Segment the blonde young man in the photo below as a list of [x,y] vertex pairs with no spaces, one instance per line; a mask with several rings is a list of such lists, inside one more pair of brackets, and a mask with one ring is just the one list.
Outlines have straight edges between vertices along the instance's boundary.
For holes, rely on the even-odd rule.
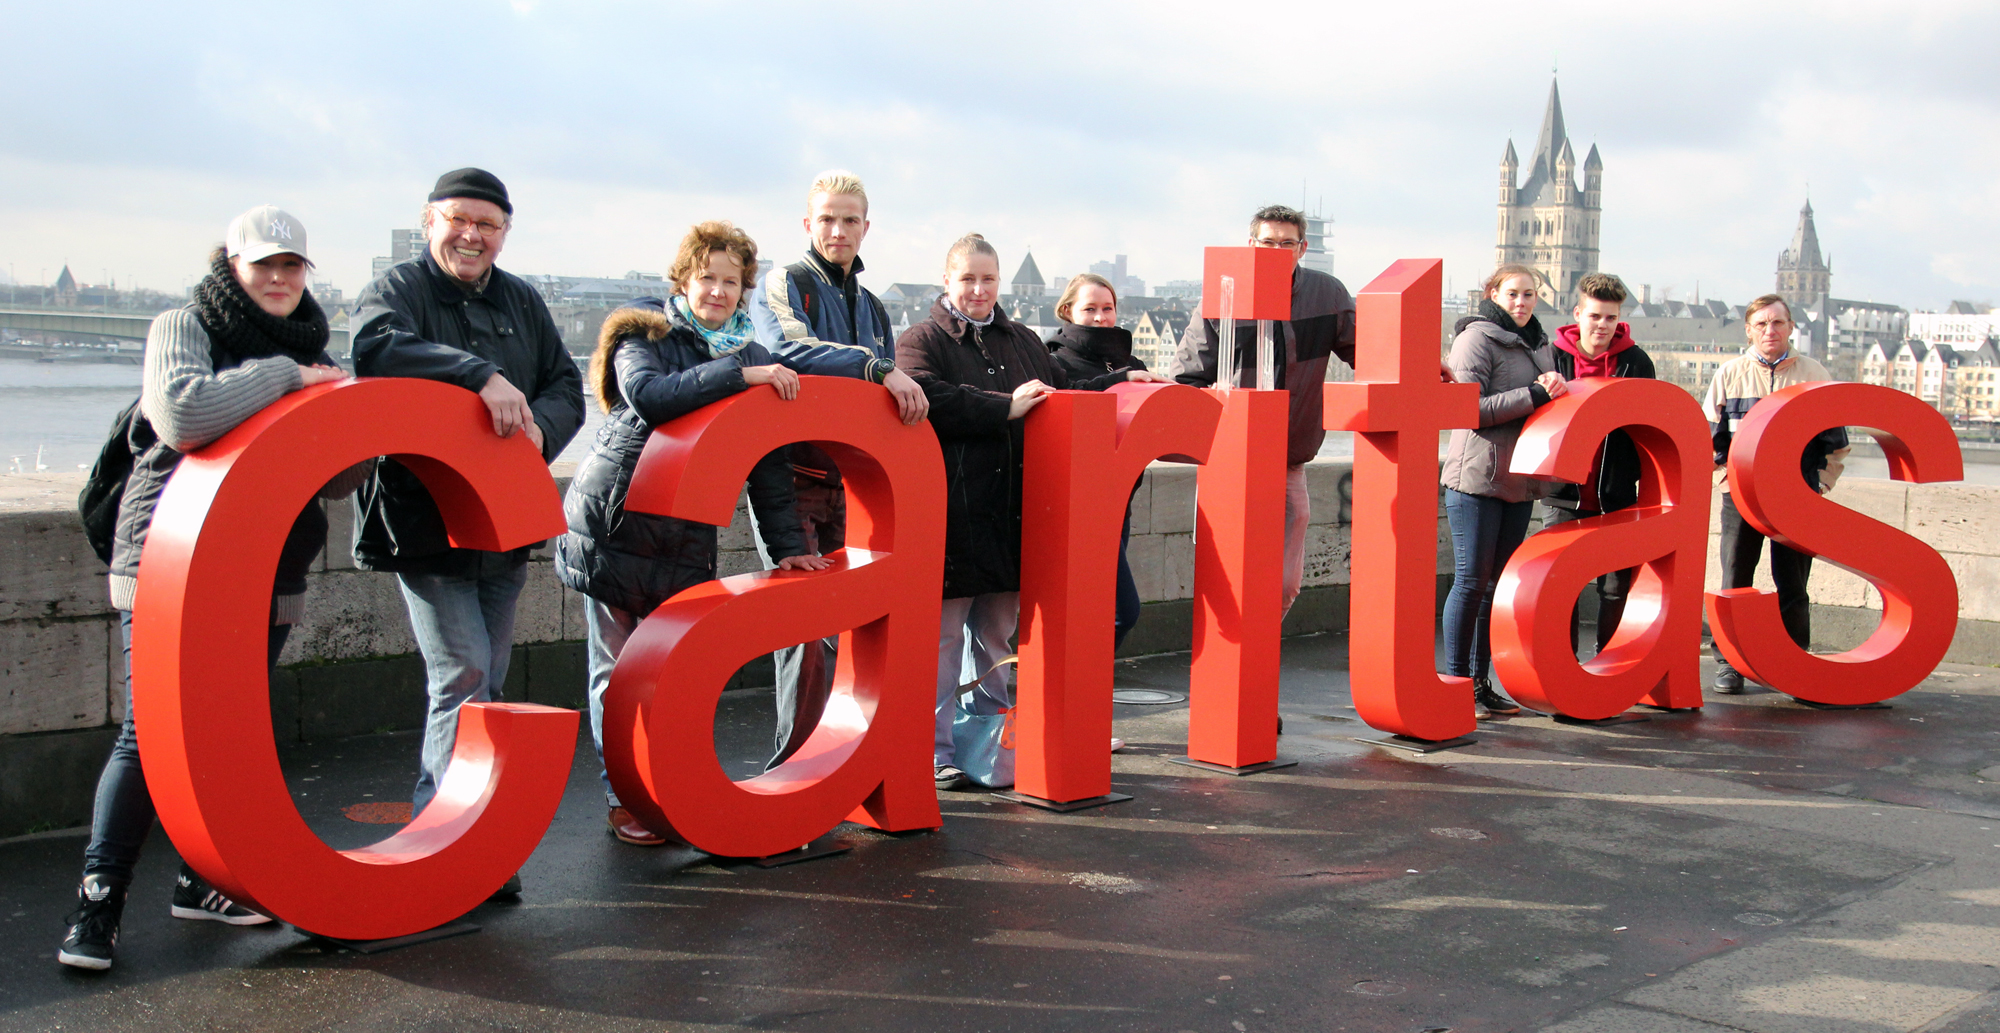
[[[1755,404],[1774,392],[1797,384],[1834,379],[1818,361],[1790,349],[1794,325],[1788,305],[1775,293],[1754,299],[1745,310],[1746,353],[1718,368],[1702,401],[1710,423],[1717,477],[1721,478],[1736,428]],[[1810,644],[1810,602],[1806,591],[1813,557],[1771,541],[1771,569],[1783,622],[1792,639],[1803,649]],[[1726,490],[1720,505],[1722,588],[1751,587],[1766,537],[1744,521]],[[1844,428],[1835,427],[1815,437],[1801,456],[1801,474],[1820,493],[1830,492],[1842,471],[1849,444]],[[1719,656],[1720,671],[1713,687],[1721,694],[1744,692],[1744,677]]]
[[[881,384],[889,391],[905,424],[925,419],[929,401],[913,379],[895,367],[893,334],[883,304],[856,280],[864,267],[858,252],[870,226],[867,194],[859,177],[840,169],[821,173],[809,188],[803,225],[810,243],[802,261],[772,270],[760,280],[751,297],[750,312],[760,344],[805,373],[860,378]],[[838,638],[828,638],[775,653],[777,726],[771,767],[781,763],[802,745],[817,725],[831,689]],[[810,551],[823,556],[844,546],[845,500],[840,474],[825,452],[806,444],[790,445],[797,513]]]

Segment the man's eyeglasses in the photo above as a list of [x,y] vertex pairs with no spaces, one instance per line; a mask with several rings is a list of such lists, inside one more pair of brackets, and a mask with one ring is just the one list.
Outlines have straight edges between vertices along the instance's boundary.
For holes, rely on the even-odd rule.
[[1296,239],[1264,238],[1257,238],[1254,242],[1255,246],[1276,248],[1295,249],[1304,245],[1305,241]]
[[454,232],[463,232],[469,229],[476,229],[482,237],[492,237],[507,229],[506,224],[487,220],[475,220],[460,216],[455,216],[438,213],[449,225]]

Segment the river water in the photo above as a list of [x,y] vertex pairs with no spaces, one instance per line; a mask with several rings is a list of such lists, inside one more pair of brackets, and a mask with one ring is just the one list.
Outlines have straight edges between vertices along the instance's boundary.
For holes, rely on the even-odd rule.
[[[0,358],[0,477],[18,469],[33,470],[37,461],[50,472],[87,470],[100,449],[113,417],[138,394],[141,374],[140,366],[103,363],[46,363]],[[559,459],[575,461],[582,458],[603,416],[593,403],[586,403],[586,424]],[[2000,465],[1971,462],[1979,455],[1968,453],[1966,483],[2000,484]],[[1849,476],[1884,478],[1888,472],[1882,459],[1856,456],[1848,459]],[[1330,433],[1320,455],[1344,456],[1352,454],[1351,434]]]

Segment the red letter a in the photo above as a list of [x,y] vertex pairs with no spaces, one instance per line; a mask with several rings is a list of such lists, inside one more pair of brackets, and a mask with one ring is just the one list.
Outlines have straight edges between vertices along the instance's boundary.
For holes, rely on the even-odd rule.
[[[929,752],[943,560],[944,478],[940,450],[930,424],[902,425],[885,390],[860,380],[807,376],[795,401],[782,401],[771,387],[756,387],[656,428],[638,462],[626,504],[632,510],[727,525],[752,465],[779,445],[808,439],[834,457],[848,492],[847,548],[833,552],[834,567],[821,572],[769,571],[704,582],[671,598],[643,620],[618,659],[606,697],[603,729],[605,766],[622,802],[648,827],[718,856],[763,856],[797,848],[847,819],[894,831],[940,825]],[[839,633],[842,641],[833,690],[819,725],[799,751],[772,771],[738,782],[720,766],[712,740],[716,706],[725,681],[747,660],[790,644]]]
[[[1590,721],[1615,716],[1641,701],[1663,708],[1699,708],[1700,596],[1705,557],[1711,446],[1699,406],[1686,391],[1662,380],[1591,378],[1570,382],[1568,393],[1529,416],[1513,453],[1514,471],[1582,483],[1588,479],[1605,436],[1621,427],[1641,453],[1642,471],[1639,501],[1627,510],[1567,522],[1529,537],[1511,558],[1498,583],[1491,618],[1493,663],[1510,694],[1527,706]],[[1620,625],[1604,650],[1582,666],[1576,662],[1569,618],[1582,587],[1603,573],[1639,566]]]

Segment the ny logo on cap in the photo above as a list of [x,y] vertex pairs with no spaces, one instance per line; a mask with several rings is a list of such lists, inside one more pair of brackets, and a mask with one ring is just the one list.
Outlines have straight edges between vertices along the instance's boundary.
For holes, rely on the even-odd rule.
[[268,223],[267,234],[271,239],[282,239],[288,241],[292,239],[291,227],[288,221],[278,218],[274,218]]

